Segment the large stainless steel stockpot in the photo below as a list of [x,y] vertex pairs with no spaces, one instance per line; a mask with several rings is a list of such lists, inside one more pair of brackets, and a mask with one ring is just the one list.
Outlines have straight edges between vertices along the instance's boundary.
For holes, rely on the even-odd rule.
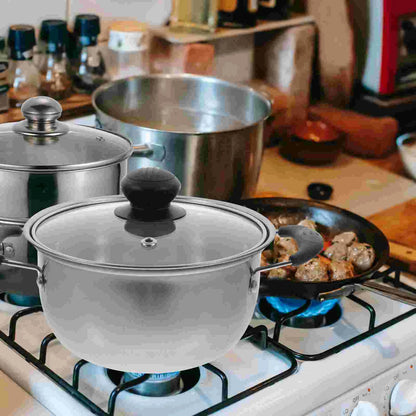
[[[130,140],[116,134],[83,126],[56,121],[61,116],[62,109],[58,102],[48,97],[36,97],[28,100],[21,106],[25,120],[17,123],[8,123],[0,125],[0,253],[9,258],[36,263],[36,252],[27,242],[22,233],[23,226],[29,217],[45,208],[62,202],[83,200],[90,197],[119,194],[121,178],[127,173],[127,160],[133,151]],[[23,272],[1,267],[0,274],[0,290],[28,295],[36,295],[38,291],[35,280]]]
[[37,271],[40,296],[47,321],[63,345],[78,356],[98,365],[123,371],[153,373],[183,370],[212,361],[234,346],[247,328],[255,307],[259,289],[260,270],[305,262],[321,251],[324,242],[319,234],[304,227],[292,226],[279,229],[279,235],[294,236],[299,243],[299,252],[290,257],[290,261],[263,268],[259,267],[261,252],[273,241],[276,232],[274,226],[263,216],[246,208],[229,203],[190,197],[179,197],[170,205],[180,187],[179,181],[171,173],[155,168],[148,168],[129,173],[122,182],[122,188],[130,203],[121,196],[105,197],[77,203],[61,204],[38,213],[25,224],[24,235],[39,251],[39,267],[1,259],[12,267],[23,267]]
[[254,194],[259,174],[263,150],[263,127],[265,119],[270,115],[271,109],[270,102],[251,88],[234,84],[214,78],[184,74],[164,75],[146,75],[129,78],[104,85],[93,93],[93,105],[96,111],[97,126],[130,137],[138,151],[129,161],[129,170],[145,167],[159,167],[168,170],[176,175],[182,183],[181,194],[231,201]]

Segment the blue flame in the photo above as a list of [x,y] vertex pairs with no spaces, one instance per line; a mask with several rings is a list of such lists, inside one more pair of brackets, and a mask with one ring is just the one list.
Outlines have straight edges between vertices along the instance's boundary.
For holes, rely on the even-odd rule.
[[[266,299],[273,308],[281,313],[288,313],[293,311],[299,308],[305,304],[305,300],[291,298],[273,297],[266,297]],[[329,312],[336,304],[340,302],[338,298],[325,301],[321,302],[312,300],[311,304],[307,310],[296,316],[301,317],[313,317],[319,315],[323,315]]]

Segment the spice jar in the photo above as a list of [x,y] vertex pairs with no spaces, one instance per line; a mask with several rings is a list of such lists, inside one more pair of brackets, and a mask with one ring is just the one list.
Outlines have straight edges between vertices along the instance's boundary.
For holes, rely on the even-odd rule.
[[8,110],[9,106],[8,89],[9,89],[8,82],[8,67],[9,67],[7,54],[6,49],[6,42],[4,37],[0,37],[0,112],[4,112]]
[[135,21],[120,21],[112,24],[109,29],[108,53],[109,63],[107,71],[108,75],[111,80],[115,80],[137,75],[141,75],[149,73],[148,36],[148,25]]
[[97,39],[100,32],[100,22],[98,16],[91,14],[76,15],[74,28],[74,32],[76,44],[76,51],[72,66],[73,78],[73,87],[76,92],[87,93],[93,92],[97,87],[106,82],[105,76],[105,66],[103,58],[97,44]]
[[66,22],[62,20],[44,20],[41,25],[40,40],[44,46],[44,53],[41,55],[39,67],[41,75],[41,93],[58,100],[64,99],[70,95],[72,82],[69,73],[69,65],[66,54],[67,30]]
[[8,43],[10,51],[10,62],[8,78],[8,82],[10,87],[9,91],[10,107],[20,107],[27,98],[39,95],[41,80],[40,74],[33,62],[33,49],[36,43],[34,30],[33,26],[27,25],[14,25],[9,28]]

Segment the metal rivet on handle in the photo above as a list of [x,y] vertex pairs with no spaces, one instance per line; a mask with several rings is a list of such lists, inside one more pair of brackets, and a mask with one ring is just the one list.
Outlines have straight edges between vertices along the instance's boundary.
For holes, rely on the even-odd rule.
[[156,246],[157,244],[157,240],[155,238],[149,237],[147,237],[141,240],[141,245],[146,248],[152,248]]

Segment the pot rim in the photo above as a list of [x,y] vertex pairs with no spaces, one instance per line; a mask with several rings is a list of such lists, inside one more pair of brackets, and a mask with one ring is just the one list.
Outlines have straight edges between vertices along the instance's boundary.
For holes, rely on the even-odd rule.
[[262,237],[260,241],[249,249],[237,254],[219,259],[190,264],[184,264],[161,266],[144,266],[103,263],[71,256],[50,248],[39,241],[36,236],[37,229],[42,226],[42,223],[50,218],[75,209],[89,206],[98,205],[105,203],[124,202],[128,202],[124,196],[119,195],[91,198],[87,200],[79,202],[72,202],[55,205],[39,212],[30,218],[24,226],[23,231],[25,238],[38,250],[46,255],[61,261],[80,266],[86,266],[93,269],[101,269],[110,270],[159,272],[166,271],[197,270],[226,265],[243,260],[263,251],[274,239],[277,230],[267,218],[255,211],[245,207],[227,202],[194,197],[178,196],[173,202],[193,203],[194,204],[218,208],[234,213],[236,213],[255,223],[262,230]]
[[[149,132],[153,132],[200,136],[203,135],[215,135],[225,133],[240,132],[245,129],[257,126],[259,123],[263,123],[270,117],[272,109],[271,102],[266,97],[259,93],[249,86],[241,85],[227,81],[211,76],[203,76],[192,74],[184,73],[182,74],[154,74],[133,76],[118,80],[106,83],[95,90],[92,95],[92,104],[96,114],[101,113],[112,120],[112,121],[134,126]],[[182,79],[193,79],[202,80],[209,83],[223,84],[229,87],[239,88],[247,91],[256,96],[268,107],[265,116],[252,123],[240,127],[221,130],[217,130],[212,132],[193,132],[177,130],[169,130],[167,131],[159,129],[141,126],[137,124],[128,123],[116,118],[99,108],[96,102],[97,101],[97,97],[117,84],[125,83],[132,79],[144,79],[142,78],[163,79],[173,79],[177,78]]]
[[[85,163],[64,165],[52,165],[48,166],[40,165],[30,165],[24,166],[18,165],[0,164],[0,170],[25,172],[34,173],[47,173],[67,171],[87,170],[105,167],[122,162],[130,157],[133,152],[133,145],[130,139],[120,134],[112,132],[108,132],[117,136],[125,141],[129,144],[130,148],[124,152],[112,158]],[[100,130],[90,126],[83,126],[81,127],[100,131]]]

